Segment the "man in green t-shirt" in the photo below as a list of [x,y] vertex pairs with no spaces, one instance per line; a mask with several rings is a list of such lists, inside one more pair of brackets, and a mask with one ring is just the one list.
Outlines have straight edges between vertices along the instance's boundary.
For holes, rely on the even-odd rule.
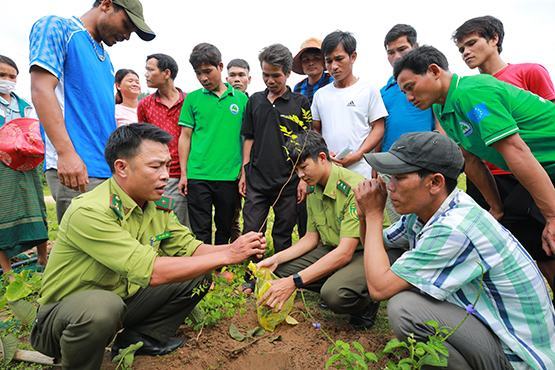
[[448,62],[444,55],[434,47],[426,46],[412,51],[403,57],[394,67],[394,74],[400,87],[414,105],[421,109],[425,109],[433,105],[434,112],[448,136],[464,149],[466,175],[479,189],[490,206],[490,212],[500,220],[503,215],[503,207],[493,178],[481,160],[486,160],[513,173],[532,198],[520,202],[524,211],[545,225],[542,236],[542,245],[525,245],[550,283],[554,288],[555,267],[555,160],[555,104],[536,95],[501,81],[489,75],[461,77],[448,71]]
[[257,265],[272,269],[282,279],[271,281],[272,285],[261,299],[261,303],[280,309],[296,288],[305,288],[319,292],[324,303],[334,312],[351,315],[350,323],[357,328],[368,328],[373,325],[379,305],[370,299],[366,285],[363,261],[363,252],[360,240],[360,226],[354,196],[352,189],[365,179],[362,176],[352,171],[336,165],[331,162],[327,146],[321,135],[314,131],[299,134],[298,138],[288,142],[287,149],[293,163],[298,163],[296,169],[299,177],[310,186],[311,191],[307,198],[307,232],[296,244],[262,261]]
[[178,124],[183,127],[179,140],[179,151],[181,168],[180,191],[187,195],[190,221],[192,229],[198,239],[210,244],[212,240],[212,207],[216,208],[214,219],[216,225],[215,244],[229,243],[235,211],[239,197],[237,184],[242,162],[240,133],[243,114],[248,98],[243,92],[235,89],[229,84],[222,82],[223,65],[220,51],[213,44],[201,43],[194,47],[189,60],[199,81],[203,87],[188,94],[184,102]]

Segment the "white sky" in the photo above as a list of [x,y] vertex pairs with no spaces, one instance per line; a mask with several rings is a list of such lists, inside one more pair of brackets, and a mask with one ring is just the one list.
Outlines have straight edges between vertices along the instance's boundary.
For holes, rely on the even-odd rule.
[[[310,36],[322,37],[337,29],[353,32],[358,42],[358,59],[355,65],[355,74],[381,87],[392,73],[383,46],[383,39],[387,31],[396,23],[407,23],[416,28],[420,44],[433,45],[446,54],[452,71],[461,74],[474,74],[464,64],[451,39],[452,32],[467,19],[488,14],[500,18],[506,26],[502,57],[509,62],[536,62],[544,65],[555,79],[555,21],[555,0],[487,0],[447,1],[388,0],[379,2],[345,0],[341,1],[284,0],[274,1],[218,1],[142,0],[146,21],[158,35],[152,42],[143,42],[134,34],[130,40],[108,48],[115,69],[130,68],[139,73],[143,91],[148,91],[144,77],[144,61],[148,54],[160,52],[168,54],[175,58],[180,68],[175,84],[187,92],[200,88],[188,60],[192,47],[201,42],[210,42],[220,49],[225,63],[234,58],[244,58],[250,63],[253,82],[248,91],[252,93],[264,88],[257,56],[262,47],[278,42],[287,45],[295,56],[301,43]],[[28,67],[28,37],[32,24],[41,16],[53,14],[62,16],[83,15],[91,6],[94,0],[3,0],[1,23],[4,35],[0,44],[0,53],[15,60],[20,70],[17,92],[24,97],[30,97]],[[303,77],[292,73],[289,82],[291,86]]]

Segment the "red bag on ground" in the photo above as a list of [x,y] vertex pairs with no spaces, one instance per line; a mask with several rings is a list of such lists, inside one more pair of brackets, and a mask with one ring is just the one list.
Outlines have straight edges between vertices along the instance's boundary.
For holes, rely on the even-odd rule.
[[44,160],[44,144],[40,132],[39,121],[31,118],[18,118],[12,120],[0,127],[0,160],[7,166],[18,171],[28,171],[37,167]]

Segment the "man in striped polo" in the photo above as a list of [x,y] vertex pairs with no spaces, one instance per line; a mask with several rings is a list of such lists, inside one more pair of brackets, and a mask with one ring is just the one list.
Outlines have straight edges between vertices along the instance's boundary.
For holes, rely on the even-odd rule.
[[[444,342],[449,351],[448,369],[555,369],[555,313],[544,281],[533,260],[515,237],[466,194],[456,189],[457,179],[464,166],[462,153],[454,141],[436,132],[403,134],[386,153],[366,154],[365,159],[379,172],[391,175],[391,182],[386,186],[381,179],[366,180],[355,191],[364,244],[365,271],[369,293],[375,301],[389,299],[388,308],[389,321],[397,337],[404,338],[413,332],[416,339],[424,342],[435,330],[421,323],[433,320],[444,326],[453,328],[470,312],[468,319]],[[403,215],[399,221],[381,233],[387,189],[397,212]]]

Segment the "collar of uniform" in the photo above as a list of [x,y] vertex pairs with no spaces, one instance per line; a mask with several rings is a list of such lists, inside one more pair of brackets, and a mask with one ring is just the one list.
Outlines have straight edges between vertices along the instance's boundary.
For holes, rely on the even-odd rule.
[[[131,215],[135,208],[140,208],[136,202],[120,187],[113,177],[109,179],[110,183],[110,194],[114,194],[118,196],[122,202],[123,212],[123,219],[125,220]],[[147,202],[146,207],[141,212],[145,213],[151,208],[155,208],[154,202]]]
[[339,179],[339,174],[340,170],[339,167],[332,163],[330,172],[327,183],[323,191],[323,195],[335,200],[336,199],[337,189],[337,182]]
[[[288,101],[290,100],[291,96],[291,89],[288,87],[290,86],[286,86],[286,92],[275,100],[282,99]],[[267,97],[269,93],[269,89],[267,87],[264,91],[265,96]]]
[[12,98],[10,102],[7,101],[7,100],[0,96],[0,104],[4,105],[4,106],[9,108],[10,110],[14,112],[19,113],[20,109],[19,110],[19,106],[17,103],[17,97],[14,93],[10,93],[11,98]]
[[[223,84],[226,86],[226,91],[224,92],[220,98],[220,99],[228,95],[233,96],[235,95],[235,89],[227,82]],[[218,97],[215,93],[205,88],[202,88],[202,92],[205,94],[211,94],[217,97]]]
[[457,74],[453,73],[449,89],[447,95],[445,99],[445,102],[442,107],[441,114],[442,115],[448,113],[453,113],[454,111],[454,102],[456,98],[457,94],[457,89],[460,81],[460,77]]

